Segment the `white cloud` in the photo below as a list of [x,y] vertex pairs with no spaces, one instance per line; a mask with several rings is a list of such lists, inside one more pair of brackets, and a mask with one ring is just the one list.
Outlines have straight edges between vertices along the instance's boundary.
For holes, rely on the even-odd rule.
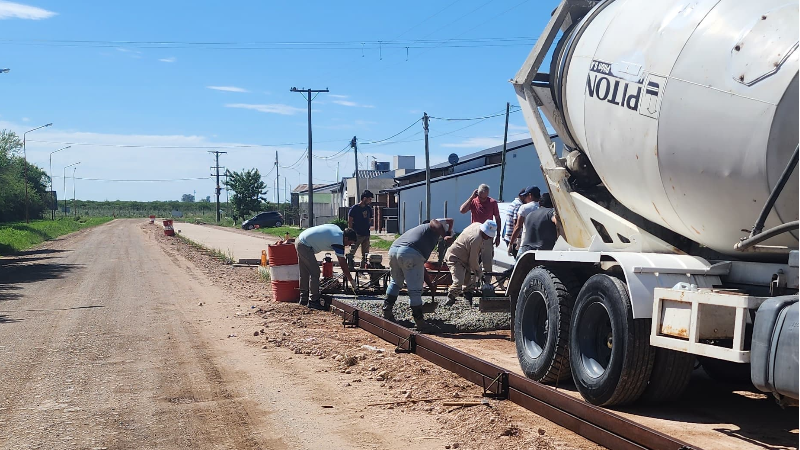
[[[304,109],[282,104],[249,104],[237,103],[235,104],[226,104],[225,107],[232,108],[248,109],[266,113],[272,113],[284,115],[292,115],[307,111]],[[318,114],[319,110],[316,111]]]
[[249,92],[249,91],[243,88],[232,86],[207,86],[208,89],[216,90],[220,91],[231,92],[245,93]]
[[31,120],[27,117],[23,117],[22,120],[24,122],[28,122]]
[[332,94],[328,94],[328,96],[332,98],[336,98],[345,99],[349,97],[350,96],[344,95]]
[[[62,179],[65,166],[75,162],[81,162],[76,171],[77,198],[91,200],[178,200],[182,194],[197,191],[197,197],[213,196],[214,180],[209,177],[208,167],[215,165],[209,150],[223,150],[229,153],[220,156],[220,164],[234,170],[256,168],[265,176],[273,167],[272,161],[253,157],[267,150],[271,156],[277,149],[282,166],[293,164],[304,152],[305,145],[259,147],[257,142],[229,142],[213,139],[211,135],[176,135],[116,134],[46,128],[27,135],[27,160],[50,172],[50,153],[67,145],[72,147],[52,155],[53,186],[58,192],[58,198],[63,199],[65,186],[70,199],[73,191],[72,168],[67,169],[67,180]],[[281,199],[284,199],[283,186],[286,177],[289,190],[307,180],[304,164],[300,164],[293,169],[281,170]],[[9,129],[20,135],[32,127],[19,121],[13,122],[0,120],[0,129]],[[314,160],[315,174],[321,179],[334,176],[325,172],[329,168],[324,161]],[[275,176],[274,172],[265,179],[270,200],[274,193],[273,183]],[[158,182],[117,182],[100,180],[171,180]]]
[[174,57],[163,58],[159,59],[159,61],[167,63],[173,63],[177,61],[176,57],[172,56]]
[[344,100],[333,100],[332,103],[350,107],[351,107],[375,108],[374,107],[373,105],[360,104],[355,102]]
[[46,19],[55,16],[57,13],[40,8],[23,4],[5,1],[0,1],[0,19],[9,19],[14,18],[36,20]]

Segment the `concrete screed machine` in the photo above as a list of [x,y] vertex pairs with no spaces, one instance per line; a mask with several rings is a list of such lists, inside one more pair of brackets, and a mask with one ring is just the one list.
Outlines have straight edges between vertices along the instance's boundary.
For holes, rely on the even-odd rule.
[[[772,393],[782,405],[796,405],[798,397],[798,105],[798,3],[783,0],[564,0],[559,4],[521,69],[512,81],[557,211],[560,237],[552,251],[531,251],[518,258],[507,288],[518,357],[526,376],[550,384],[571,376],[584,399],[596,405],[618,405],[641,400],[664,401],[680,396],[698,359],[712,376],[744,372],[758,389]],[[557,151],[544,124],[545,117],[565,144],[563,151]],[[497,264],[513,264],[498,250]],[[549,67],[540,67],[550,53]]]

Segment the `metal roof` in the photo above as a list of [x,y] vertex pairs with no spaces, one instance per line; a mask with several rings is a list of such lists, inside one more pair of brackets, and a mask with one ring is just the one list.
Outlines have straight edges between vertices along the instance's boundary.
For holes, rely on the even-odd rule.
[[[465,163],[472,160],[490,155],[501,153],[503,148],[502,143],[500,145],[462,156],[459,157],[459,162],[454,165],[447,162],[442,163],[431,166],[431,170],[441,169]],[[509,151],[532,144],[532,139],[528,138],[507,143],[507,151]],[[416,172],[412,172],[395,178],[398,179],[403,179],[412,176]]]

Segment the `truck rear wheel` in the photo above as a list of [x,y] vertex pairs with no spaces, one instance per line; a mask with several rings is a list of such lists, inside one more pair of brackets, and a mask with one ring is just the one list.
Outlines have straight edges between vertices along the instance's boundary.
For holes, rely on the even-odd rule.
[[589,402],[596,405],[619,405],[635,402],[646,389],[654,363],[654,353],[649,343],[650,319],[634,320],[628,291],[625,284],[618,279],[604,274],[596,274],[585,283],[578,296],[572,314],[570,337],[570,362],[573,379],[581,395]]
[[688,386],[695,364],[695,359],[694,355],[663,348],[654,348],[655,354],[653,367],[648,385],[642,395],[641,400],[652,403],[665,402],[677,400]]
[[540,382],[549,383],[564,379],[570,375],[569,362],[569,323],[574,302],[574,294],[577,290],[577,282],[572,274],[566,271],[557,271],[542,267],[536,267],[527,274],[516,303],[514,334],[518,358],[522,369],[526,376]]

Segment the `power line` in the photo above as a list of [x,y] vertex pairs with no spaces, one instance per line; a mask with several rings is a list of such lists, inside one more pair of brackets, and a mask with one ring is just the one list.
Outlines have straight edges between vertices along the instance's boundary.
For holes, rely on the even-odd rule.
[[289,166],[280,166],[281,168],[290,169],[291,169],[297,166],[302,160],[306,155],[308,149],[306,148],[302,155],[301,155],[296,162]]
[[[180,41],[141,41],[123,40],[117,41],[95,40],[24,40],[8,39],[0,40],[0,45],[41,46],[48,47],[121,48],[129,47],[139,49],[191,49],[214,50],[347,50],[363,51],[365,49],[404,49],[463,48],[529,46],[536,39],[529,37],[485,37],[487,38],[455,39],[375,40],[341,41],[277,41],[243,42],[202,42]],[[428,36],[457,21],[458,19],[443,27],[438,29]]]
[[[228,145],[200,145],[196,146],[156,145],[114,144],[107,144],[83,142],[79,143],[75,142],[65,142],[38,140],[31,140],[31,142],[59,145],[88,146],[124,148],[141,148],[164,149],[212,149],[225,148],[229,149],[246,148],[253,148],[276,147],[286,146],[307,145],[307,142],[286,143],[276,144],[250,144]],[[317,141],[320,143],[342,142],[342,138],[337,140]]]
[[[442,120],[449,121],[464,121],[481,120],[495,117],[504,116],[506,112],[500,112],[502,113],[497,113],[490,115],[478,117],[468,118],[442,118],[440,117],[428,116],[432,119]],[[520,111],[520,109],[515,110],[509,112],[511,113],[515,113]]]
[[91,178],[75,177],[75,179],[86,181],[114,182],[171,182],[184,181],[207,180],[212,178],[210,177],[195,177],[187,178],[165,179],[109,179]]
[[382,142],[387,141],[403,133],[418,123],[423,119],[421,118],[419,119],[418,119],[410,125],[401,131],[389,137],[383,139],[364,142],[361,142],[362,145],[374,144]]

